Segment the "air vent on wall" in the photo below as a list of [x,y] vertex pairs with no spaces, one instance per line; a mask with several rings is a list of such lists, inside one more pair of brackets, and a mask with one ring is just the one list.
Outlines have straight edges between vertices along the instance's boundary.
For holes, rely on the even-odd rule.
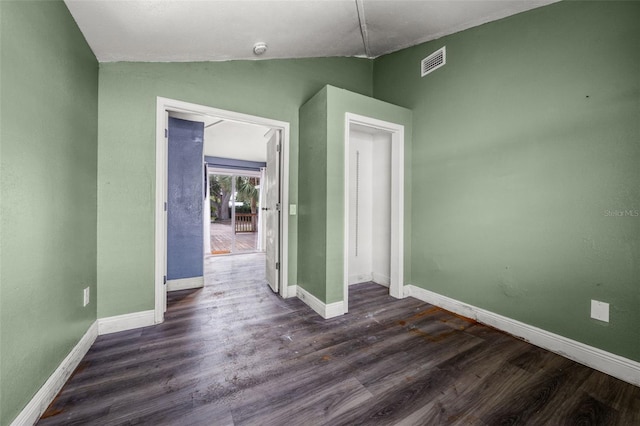
[[446,46],[445,46],[425,58],[421,62],[421,77],[423,77],[446,64],[446,59]]

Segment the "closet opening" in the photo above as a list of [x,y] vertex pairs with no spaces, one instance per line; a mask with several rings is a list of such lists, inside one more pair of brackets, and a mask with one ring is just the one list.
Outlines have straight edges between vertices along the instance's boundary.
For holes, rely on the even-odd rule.
[[393,297],[402,297],[403,229],[403,149],[404,139],[402,126],[351,115],[351,119],[347,119],[345,139],[345,312],[348,308],[348,287],[357,283],[372,282],[388,288]]
[[349,175],[350,196],[349,205],[350,224],[349,233],[349,285],[371,281],[383,286],[390,287],[390,206],[391,178],[390,174],[391,156],[391,133],[373,128],[359,125],[352,125],[350,130]]

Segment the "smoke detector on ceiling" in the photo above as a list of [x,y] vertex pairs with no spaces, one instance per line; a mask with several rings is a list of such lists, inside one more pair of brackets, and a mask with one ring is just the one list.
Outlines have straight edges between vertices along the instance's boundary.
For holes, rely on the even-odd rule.
[[262,42],[259,42],[255,44],[253,48],[253,51],[255,55],[259,56],[263,54],[267,51],[267,47],[266,43]]

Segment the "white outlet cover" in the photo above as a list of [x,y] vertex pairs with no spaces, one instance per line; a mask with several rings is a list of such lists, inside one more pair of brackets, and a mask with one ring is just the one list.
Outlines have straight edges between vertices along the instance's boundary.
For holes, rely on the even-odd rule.
[[591,318],[606,322],[609,322],[609,304],[607,303],[594,300],[591,300]]

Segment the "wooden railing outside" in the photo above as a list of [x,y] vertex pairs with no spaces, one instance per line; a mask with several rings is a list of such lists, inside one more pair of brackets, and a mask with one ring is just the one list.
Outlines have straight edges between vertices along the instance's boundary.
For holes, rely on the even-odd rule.
[[235,233],[253,232],[257,232],[257,214],[249,213],[236,213],[235,218]]

